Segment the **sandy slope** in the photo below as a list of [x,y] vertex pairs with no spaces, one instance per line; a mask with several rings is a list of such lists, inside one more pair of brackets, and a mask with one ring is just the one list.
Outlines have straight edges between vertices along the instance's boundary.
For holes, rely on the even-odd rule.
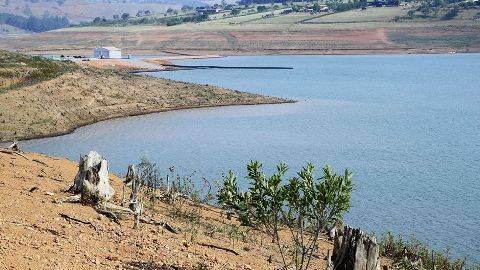
[[[233,243],[226,232],[229,224],[236,224],[222,216],[219,209],[205,206],[198,208],[184,204],[182,208],[185,213],[197,208],[201,213],[200,223],[194,227],[178,214],[179,210],[159,202],[153,208],[147,204],[145,214],[159,221],[165,221],[182,231],[178,234],[173,234],[157,226],[144,224],[137,230],[132,229],[133,219],[125,216],[121,221],[121,226],[98,214],[91,207],[78,204],[58,204],[53,201],[69,195],[64,191],[70,186],[77,170],[76,162],[29,153],[25,158],[18,155],[0,153],[0,230],[0,269],[172,269],[160,268],[163,264],[186,267],[195,270],[199,263],[204,263],[210,269],[273,269],[279,266],[280,258],[275,248],[266,237],[255,231],[246,234],[246,227],[238,227],[243,236],[236,236]],[[315,259],[313,269],[324,269],[326,252],[333,247],[325,242],[320,242],[319,259]],[[117,204],[121,195],[121,180],[117,177],[111,175],[111,182],[117,193],[114,199]],[[64,219],[60,214],[92,222],[97,228],[96,232],[91,226]],[[202,242],[236,250],[240,255],[202,246]],[[273,255],[273,263],[267,263],[269,255]],[[198,232],[192,241],[192,228]]]
[[212,86],[185,83],[144,76],[131,75],[127,73],[117,71],[82,68],[51,80],[9,91],[0,94],[0,141],[48,136],[67,133],[80,126],[111,118],[186,108],[229,105],[275,103],[286,102],[285,100],[228,90]]

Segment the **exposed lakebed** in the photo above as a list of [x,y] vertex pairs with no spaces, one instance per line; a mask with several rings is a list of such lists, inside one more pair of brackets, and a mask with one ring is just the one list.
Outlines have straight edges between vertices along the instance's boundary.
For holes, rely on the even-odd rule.
[[413,234],[439,250],[450,246],[452,255],[468,258],[470,262],[480,262],[480,240],[475,235],[480,232],[480,90],[480,54],[451,55],[341,56],[260,56],[180,61],[182,65],[250,66],[286,66],[295,68],[290,70],[207,69],[158,73],[150,75],[299,100],[295,104],[248,106],[237,106],[176,111],[106,121],[77,129],[74,133],[58,137],[26,141],[21,144],[27,150],[78,160],[79,155],[94,149],[106,156],[113,171],[124,173],[129,163],[137,162],[144,156],[159,164],[165,175],[168,167],[175,165],[178,171],[185,175],[195,172],[193,179],[198,180],[198,188],[202,187],[201,177],[220,180],[221,174],[232,168],[241,178],[246,174],[245,166],[251,158],[263,162],[267,171],[271,172],[279,161],[285,161],[290,167],[291,175],[309,161],[317,165],[318,176],[323,165],[330,164],[339,174],[347,167],[353,172],[355,185],[351,211],[346,218],[347,222],[377,234],[387,231],[408,235]]

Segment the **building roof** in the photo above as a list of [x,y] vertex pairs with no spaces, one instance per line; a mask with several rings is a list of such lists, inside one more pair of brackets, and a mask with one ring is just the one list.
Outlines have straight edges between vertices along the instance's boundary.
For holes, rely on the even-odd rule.
[[103,49],[111,51],[120,51],[120,49],[115,47],[98,47],[100,48],[96,48],[96,50],[99,49]]

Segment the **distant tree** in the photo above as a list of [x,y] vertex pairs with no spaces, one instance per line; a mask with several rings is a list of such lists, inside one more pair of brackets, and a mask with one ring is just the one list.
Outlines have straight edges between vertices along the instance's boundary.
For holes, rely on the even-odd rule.
[[66,0],[58,0],[55,2],[59,5],[57,6],[62,6]]
[[459,7],[456,5],[446,13],[442,18],[444,20],[449,20],[454,18],[458,15],[459,11]]
[[168,8],[166,12],[168,13],[172,13],[174,10],[172,8]]
[[411,19],[413,18],[415,14],[415,10],[410,10],[407,12],[407,16]]
[[264,12],[268,10],[269,9],[265,6],[258,6],[257,8],[257,12]]
[[70,24],[66,17],[51,16],[47,17],[45,16],[39,17],[31,16],[27,18],[22,16],[5,13],[0,13],[0,24],[5,24],[9,25],[26,30],[36,32],[40,32],[47,31],[60,28],[68,27]]
[[442,0],[435,0],[430,4],[434,7],[440,7],[445,5],[445,2]]
[[121,16],[122,20],[128,20],[130,17],[129,13],[123,13]]
[[116,20],[118,20],[119,19],[119,15],[113,15],[113,19]]
[[185,6],[182,6],[181,10],[184,12],[185,12],[193,10],[193,7],[187,5],[183,5]]
[[95,17],[93,21],[93,24],[97,24],[101,22],[101,18],[99,17]]
[[25,5],[22,11],[23,14],[28,16],[32,15],[32,12],[28,4],[26,5]]
[[234,16],[236,16],[240,14],[241,13],[241,9],[237,8],[238,9],[233,9],[230,14]]

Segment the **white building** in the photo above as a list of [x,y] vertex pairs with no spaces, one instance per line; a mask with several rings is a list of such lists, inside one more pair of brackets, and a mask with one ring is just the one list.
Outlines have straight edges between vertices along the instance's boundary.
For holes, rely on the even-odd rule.
[[115,47],[101,47],[99,48],[95,48],[94,51],[94,58],[105,59],[121,59],[122,57],[121,50]]

